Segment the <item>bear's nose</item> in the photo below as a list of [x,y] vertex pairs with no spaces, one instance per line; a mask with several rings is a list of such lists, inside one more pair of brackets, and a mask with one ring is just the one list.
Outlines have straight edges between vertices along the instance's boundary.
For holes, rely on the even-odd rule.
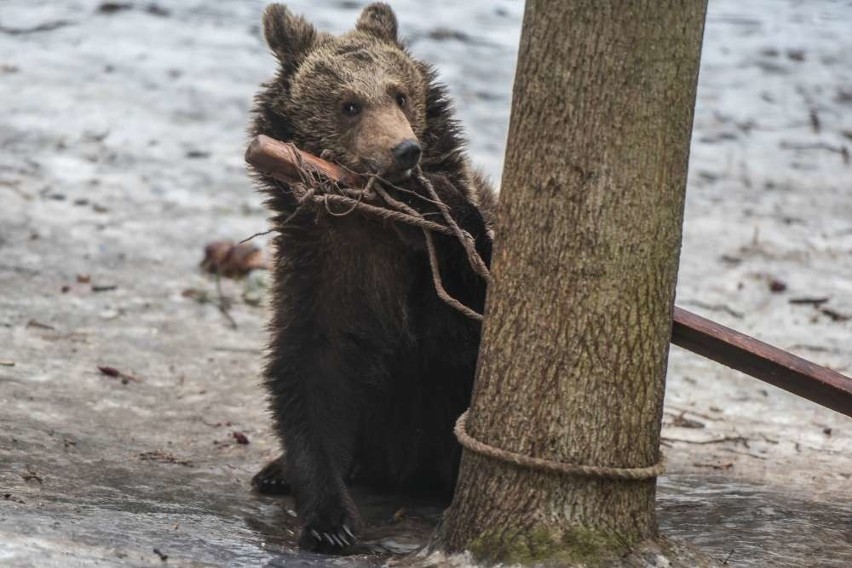
[[400,169],[410,169],[414,167],[418,164],[421,154],[421,148],[416,140],[409,139],[403,141],[391,150],[395,163]]

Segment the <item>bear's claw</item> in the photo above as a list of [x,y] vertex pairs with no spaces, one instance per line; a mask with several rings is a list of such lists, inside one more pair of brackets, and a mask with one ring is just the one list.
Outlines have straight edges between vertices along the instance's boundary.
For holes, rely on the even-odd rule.
[[339,530],[320,531],[314,528],[306,528],[300,541],[300,546],[311,550],[323,552],[340,552],[354,544],[358,540],[346,524]]

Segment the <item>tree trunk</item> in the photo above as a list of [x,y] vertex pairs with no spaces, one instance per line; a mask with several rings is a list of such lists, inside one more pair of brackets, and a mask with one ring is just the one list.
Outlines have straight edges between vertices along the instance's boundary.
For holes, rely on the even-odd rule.
[[[499,225],[477,377],[467,431],[474,439],[510,452],[570,464],[633,468],[657,464],[666,367],[680,245],[685,185],[706,0],[664,0],[627,2],[616,0],[528,0],[523,24],[499,214]],[[465,450],[454,502],[447,513],[439,540],[448,551],[471,550],[479,560],[511,562],[596,562],[627,551],[640,541],[656,537],[655,480],[627,481],[546,473],[513,465]]]

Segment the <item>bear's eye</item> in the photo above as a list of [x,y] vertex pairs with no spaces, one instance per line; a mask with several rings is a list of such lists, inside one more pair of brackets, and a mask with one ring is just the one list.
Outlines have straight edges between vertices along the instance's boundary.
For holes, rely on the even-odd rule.
[[351,102],[347,102],[342,105],[342,110],[343,114],[350,117],[358,115],[361,111],[360,107],[357,103]]
[[396,95],[396,101],[399,106],[403,108],[405,107],[407,103],[407,99],[405,95],[401,93]]

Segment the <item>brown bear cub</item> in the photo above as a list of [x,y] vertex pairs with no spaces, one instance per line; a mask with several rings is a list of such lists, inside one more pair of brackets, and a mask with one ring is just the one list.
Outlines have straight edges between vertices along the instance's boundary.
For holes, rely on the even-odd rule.
[[[265,378],[276,428],[286,452],[256,475],[253,484],[261,492],[292,493],[304,526],[300,546],[333,553],[353,543],[361,522],[346,485],[361,483],[388,490],[453,493],[461,451],[452,433],[454,421],[469,405],[480,338],[480,325],[440,300],[434,289],[424,238],[419,230],[355,212],[335,216],[322,207],[303,207],[293,216],[297,203],[288,185],[255,172],[273,213],[276,255],[273,271],[271,337]],[[397,36],[397,19],[388,4],[374,3],[363,11],[354,30],[337,37],[319,31],[281,5],[269,5],[263,17],[264,36],[280,65],[275,79],[263,85],[256,98],[251,135],[266,134],[359,172],[374,173],[393,184],[382,184],[395,198],[440,221],[441,217],[420,179],[428,179],[460,227],[473,235],[479,254],[490,263],[495,193],[469,166],[460,129],[444,89],[429,66],[412,58]],[[452,237],[434,234],[442,280],[449,294],[480,313],[484,306],[486,283],[471,269],[462,245]]]

